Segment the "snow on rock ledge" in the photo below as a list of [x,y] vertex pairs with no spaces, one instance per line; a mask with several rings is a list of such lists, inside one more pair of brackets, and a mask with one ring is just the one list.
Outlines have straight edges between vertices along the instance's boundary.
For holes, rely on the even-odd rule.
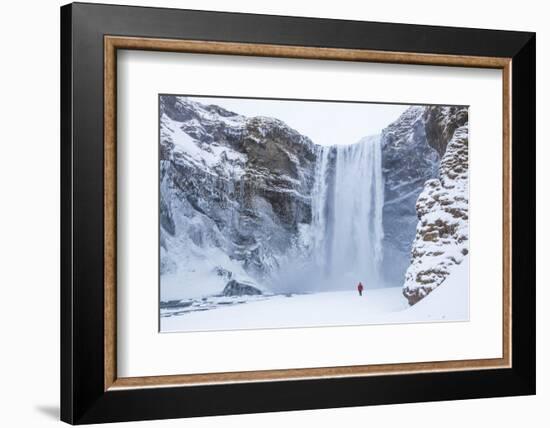
[[406,272],[403,293],[411,306],[426,296],[443,282],[455,265],[460,264],[468,252],[468,122],[455,130],[452,137],[448,143],[440,164],[440,178],[428,180],[416,203],[416,208],[419,221],[411,252],[411,263]]

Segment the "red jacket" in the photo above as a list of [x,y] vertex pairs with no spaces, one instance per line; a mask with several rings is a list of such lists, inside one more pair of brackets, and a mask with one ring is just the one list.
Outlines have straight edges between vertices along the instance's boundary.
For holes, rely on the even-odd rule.
[[363,291],[364,288],[361,282],[360,282],[357,287],[358,291]]

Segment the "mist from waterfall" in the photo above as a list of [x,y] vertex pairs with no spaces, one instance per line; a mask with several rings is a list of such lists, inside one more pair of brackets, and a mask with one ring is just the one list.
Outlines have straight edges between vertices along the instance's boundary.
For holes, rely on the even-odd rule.
[[315,183],[312,194],[312,211],[313,257],[325,289],[349,289],[360,281],[368,288],[377,288],[383,286],[380,268],[381,264],[383,232],[382,218],[384,195],[380,135],[362,138],[357,144],[319,147]]

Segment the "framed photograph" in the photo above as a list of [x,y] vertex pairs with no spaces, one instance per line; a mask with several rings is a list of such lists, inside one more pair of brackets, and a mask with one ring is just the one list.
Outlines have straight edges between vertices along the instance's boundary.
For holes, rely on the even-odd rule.
[[469,321],[468,291],[469,285],[468,106],[418,105],[190,96],[159,94],[159,212],[160,332],[211,331],[449,321]]
[[535,394],[535,37],[533,33],[75,3],[61,8],[61,192],[62,196],[61,333],[61,420],[75,424]]

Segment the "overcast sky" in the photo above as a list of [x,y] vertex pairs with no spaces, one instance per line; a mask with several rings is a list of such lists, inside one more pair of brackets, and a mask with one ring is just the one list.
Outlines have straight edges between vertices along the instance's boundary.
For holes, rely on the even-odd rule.
[[226,109],[245,116],[263,116],[274,117],[281,120],[302,134],[307,136],[315,143],[323,145],[346,144],[355,143],[365,136],[379,134],[381,130],[398,118],[409,106],[405,105],[329,102],[319,102],[225,98],[207,97],[189,97],[189,99],[205,104],[216,104]]

